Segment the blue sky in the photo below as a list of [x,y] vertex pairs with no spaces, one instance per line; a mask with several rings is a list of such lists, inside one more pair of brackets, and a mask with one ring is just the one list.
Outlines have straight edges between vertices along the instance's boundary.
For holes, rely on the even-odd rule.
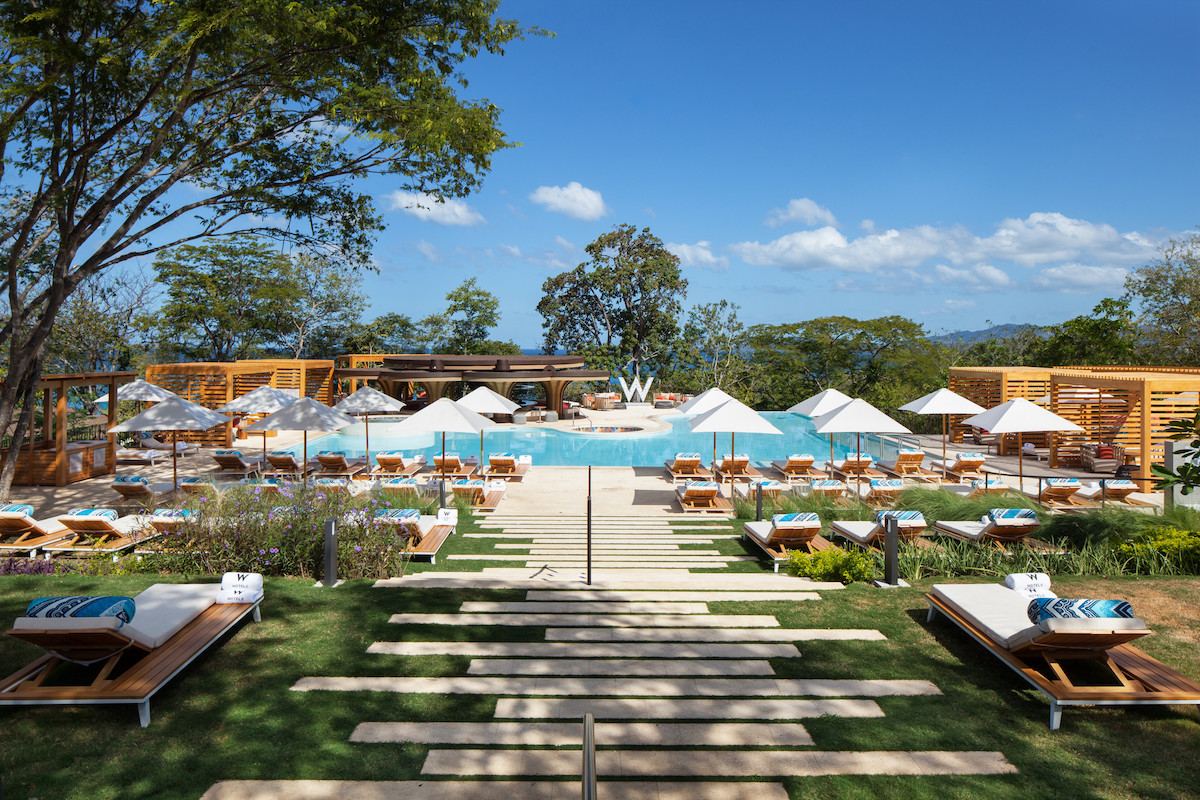
[[866,319],[895,313],[921,322],[933,333],[1011,322],[1050,324],[1087,312],[1100,298],[1120,296],[1126,271],[1153,258],[1160,242],[1200,224],[1200,65],[1200,4],[1193,2],[763,2],[753,3],[511,0],[501,14],[554,31],[555,38],[531,38],[467,66],[468,97],[485,97],[503,109],[502,128],[522,146],[498,154],[480,192],[425,211],[381,180],[368,185],[388,223],[375,250],[380,273],[366,278],[371,315],[395,311],[419,317],[445,307],[444,294],[471,276],[499,298],[502,321],[494,336],[531,347],[541,343],[541,320],[535,309],[544,279],[585,261],[583,246],[621,222],[649,228],[681,258],[689,286],[685,307],[729,298],[746,324],[794,322],[837,313]]

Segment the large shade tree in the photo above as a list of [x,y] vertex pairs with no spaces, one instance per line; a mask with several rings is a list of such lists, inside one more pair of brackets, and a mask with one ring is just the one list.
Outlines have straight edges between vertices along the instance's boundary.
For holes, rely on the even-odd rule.
[[[0,391],[0,424],[18,446],[28,431],[48,336],[61,307],[82,282],[110,266],[206,236],[246,231],[337,250],[346,258],[364,262],[381,219],[352,179],[387,173],[401,187],[444,197],[468,194],[490,166],[490,155],[508,143],[498,127],[498,109],[491,103],[460,98],[462,63],[482,52],[500,53],[506,43],[526,33],[513,21],[495,17],[499,0],[366,0],[345,4],[318,0],[148,3],[137,0],[45,0],[0,4],[0,250],[8,307],[0,341],[7,349],[8,374]],[[16,460],[8,458],[0,475],[0,496],[7,496]]]
[[1200,230],[1169,240],[1160,250],[1159,256],[1147,264],[1132,271],[1126,279],[1126,299],[1130,301],[1136,314],[1141,339],[1140,348],[1150,361],[1167,365],[1195,366],[1200,360],[1200,339],[1195,332],[1196,321],[1200,316]]

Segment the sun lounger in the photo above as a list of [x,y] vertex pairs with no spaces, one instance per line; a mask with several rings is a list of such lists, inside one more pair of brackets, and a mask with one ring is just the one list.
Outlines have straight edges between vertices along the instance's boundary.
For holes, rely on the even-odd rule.
[[417,496],[425,494],[428,490],[428,485],[425,481],[412,477],[387,477],[379,480],[377,488],[382,495],[389,497],[395,497],[399,495],[408,495]]
[[140,447],[150,451],[156,451],[168,454],[173,450],[177,457],[182,457],[191,454],[199,454],[200,449],[197,444],[181,441],[176,441],[173,446],[171,442],[162,442],[152,437],[147,437],[140,440]]
[[295,454],[283,451],[275,451],[267,454],[267,459],[269,466],[264,472],[264,477],[284,477],[303,478],[320,466],[319,462],[311,458],[307,464],[302,464]]
[[753,500],[757,498],[761,488],[762,497],[774,499],[779,497],[781,493],[790,488],[788,484],[774,479],[758,478],[745,483],[733,483],[732,488],[735,496]]
[[152,508],[160,501],[169,497],[175,493],[177,486],[170,482],[163,482],[151,484],[148,479],[142,476],[115,476],[111,485],[112,489],[120,495],[123,502],[137,504],[147,508]]
[[846,484],[839,480],[827,479],[814,480],[810,483],[811,493],[814,495],[835,498],[842,498],[846,493],[847,489]]
[[665,462],[666,468],[671,477],[673,484],[683,480],[709,480],[713,477],[711,471],[707,468],[702,466],[702,454],[695,452],[681,452],[676,454],[673,460]]
[[898,496],[904,489],[903,480],[892,478],[879,479],[871,479],[868,484],[861,485],[860,494],[867,503],[873,505],[890,505],[894,504]]
[[1083,487],[1080,481],[1075,478],[1052,477],[1041,479],[1041,491],[1025,491],[1026,495],[1036,500],[1048,508],[1061,509],[1095,508],[1097,504],[1075,496]]
[[114,554],[130,548],[158,535],[157,531],[148,525],[149,516],[142,514],[117,517],[117,512],[107,509],[82,509],[72,509],[67,515],[61,516],[57,520],[71,532],[66,538],[56,543],[44,546],[42,551],[48,554],[92,554],[97,553]]
[[830,525],[830,531],[866,549],[880,549],[884,543],[886,535],[886,519],[895,518],[898,523],[898,534],[900,541],[915,544],[932,545],[920,535],[929,527],[921,512],[902,510],[882,510],[877,513],[874,521],[833,521]]
[[215,481],[211,475],[206,476],[182,478],[179,483],[180,490],[186,494],[212,495],[224,490],[233,484],[226,482],[221,482]]
[[761,472],[750,464],[749,456],[745,454],[724,454],[714,467],[714,472],[717,481],[738,481],[743,480],[747,481],[763,477]]
[[820,535],[822,526],[819,516],[813,512],[797,512],[774,515],[771,520],[751,521],[744,523],[742,539],[758,546],[772,560],[775,572],[778,572],[780,564],[789,558],[789,549],[799,549],[808,552],[814,552],[835,547],[829,541]]
[[420,533],[418,524],[420,516],[419,510],[411,508],[377,508],[372,517],[374,524],[385,527],[409,537],[419,539]]
[[447,453],[444,458],[440,455],[434,456],[434,473],[439,477],[444,476],[448,479],[456,479],[469,478],[475,471],[477,464],[475,458],[461,459],[457,453]]
[[324,477],[341,477],[352,478],[367,469],[367,457],[360,457],[348,460],[344,451],[320,451],[317,456],[320,467],[320,471],[314,474]]
[[217,462],[218,468],[209,473],[214,477],[221,479],[225,478],[236,479],[251,477],[259,473],[262,464],[261,457],[245,457],[240,450],[218,450],[213,453],[213,459]]
[[372,471],[373,475],[394,475],[404,476],[405,460],[402,451],[385,451],[375,454],[376,466]]
[[[117,617],[79,618],[19,618],[8,634],[41,647],[47,653],[0,682],[0,705],[39,705],[136,704],[142,728],[149,724],[149,700],[171,679],[249,614],[259,622],[262,593],[240,593],[217,584],[156,584],[133,598],[135,613],[130,621],[122,625]],[[66,661],[99,662],[87,671],[73,670],[74,683],[60,684],[51,674]],[[237,586],[236,579],[229,581],[230,586]],[[248,602],[227,602],[237,598]]]
[[902,479],[906,478],[926,482],[939,483],[942,478],[942,473],[923,467],[925,455],[924,450],[914,449],[903,449],[898,451],[896,460],[892,462],[878,462],[877,466],[886,473],[896,478]]
[[460,478],[451,482],[450,486],[456,498],[460,497],[466,499],[476,511],[487,512],[494,511],[502,500],[507,487],[504,481],[500,480],[492,481],[486,481],[478,479]]
[[790,454],[785,461],[772,461],[772,467],[783,476],[788,483],[799,481],[804,482],[814,479],[826,479],[830,476],[815,468],[815,455],[807,454]]
[[[1050,700],[1050,730],[1059,729],[1063,707],[1074,705],[1137,705],[1200,704],[1200,686],[1128,643],[1150,632],[1142,620],[1135,618],[1107,618],[1045,619],[1033,624],[1028,615],[1031,599],[1014,590],[998,584],[935,584],[926,598],[930,605],[927,622],[932,622],[937,611],[943,614]],[[1103,680],[1084,682],[1076,665],[1090,666],[1093,680],[1097,667],[1104,673]]]
[[407,551],[411,558],[428,556],[431,564],[435,563],[437,553],[447,538],[455,532],[458,516],[457,508],[439,509],[436,515],[420,515],[417,524],[417,537],[409,539]]
[[359,495],[370,490],[371,486],[370,482],[364,481],[358,481],[343,477],[316,477],[311,479],[310,486],[315,490],[327,493],[344,493],[351,497]]
[[986,462],[986,457],[980,453],[958,453],[953,461],[947,462],[936,460],[931,462],[935,470],[939,470],[945,478],[961,482],[966,482],[972,480],[981,479],[985,476],[981,469]]
[[148,519],[148,525],[161,535],[157,538],[151,538],[136,546],[132,552],[137,555],[156,554],[172,554],[194,552],[197,548],[195,535],[198,531],[199,511],[192,509],[161,509],[154,512]]
[[512,453],[490,453],[488,466],[484,471],[484,479],[497,479],[519,481],[527,474],[531,466],[532,460],[531,456],[518,456]]
[[874,479],[883,479],[888,477],[884,472],[873,467],[874,459],[872,455],[866,453],[848,454],[844,459],[834,461],[827,466],[831,477],[849,482],[855,479],[865,480]]
[[37,521],[32,517],[33,506],[25,504],[9,504],[0,507],[0,552],[11,554],[21,552],[28,553],[32,558],[37,550],[45,545],[65,540],[71,532],[55,518]]
[[168,456],[160,451],[152,450],[144,450],[133,448],[121,447],[115,453],[114,458],[116,463],[132,463],[144,465],[154,466],[157,460]]
[[727,513],[733,510],[731,501],[721,495],[719,484],[713,481],[699,481],[691,480],[676,489],[676,498],[684,512],[708,512]]
[[961,540],[995,547],[1008,553],[1015,548],[1025,547],[1040,552],[1052,553],[1061,552],[1061,548],[1029,537],[1040,525],[1037,515],[1032,509],[1014,508],[994,508],[978,521],[953,521],[939,520],[934,525],[935,532]]
[[1134,481],[1126,479],[1107,479],[1085,485],[1076,492],[1075,496],[1096,503],[1102,502],[1123,504],[1140,507],[1146,507],[1155,506],[1153,502],[1130,496],[1141,491]]

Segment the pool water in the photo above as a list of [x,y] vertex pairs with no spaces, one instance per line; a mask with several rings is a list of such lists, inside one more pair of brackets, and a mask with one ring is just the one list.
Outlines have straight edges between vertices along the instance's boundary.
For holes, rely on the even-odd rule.
[[[713,434],[691,432],[687,416],[680,415],[662,418],[671,425],[670,430],[627,433],[594,433],[584,430],[575,432],[536,425],[502,425],[484,430],[483,453],[504,452],[532,456],[534,465],[563,466],[615,466],[660,467],[678,452],[700,452],[708,462],[713,452]],[[760,466],[784,459],[791,453],[812,453],[820,464],[829,456],[829,437],[814,433],[810,418],[789,412],[762,412],[763,416],[782,431],[784,435],[736,434],[736,452],[749,454],[753,463]],[[398,423],[379,420],[370,423],[370,454],[394,450],[410,455],[423,454],[429,461],[441,451],[441,434],[396,435],[388,432]],[[308,439],[309,456],[319,450],[344,450],[351,457],[365,454],[364,427],[360,422],[334,434]],[[451,433],[446,434],[446,450],[465,456],[480,454],[480,435]],[[894,459],[895,443],[882,444],[876,437],[863,437],[863,448],[879,459]],[[855,434],[834,434],[834,454],[838,459],[855,448]],[[716,434],[717,456],[730,452],[730,434]],[[299,444],[289,450],[299,456],[302,449]]]

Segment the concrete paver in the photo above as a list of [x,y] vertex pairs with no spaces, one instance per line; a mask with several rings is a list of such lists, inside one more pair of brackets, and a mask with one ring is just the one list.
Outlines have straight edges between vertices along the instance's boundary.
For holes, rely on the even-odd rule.
[[473,659],[466,673],[470,675],[518,675],[523,676],[546,675],[583,676],[721,676],[726,677],[775,675],[771,666],[766,660],[647,659],[539,659],[535,658],[513,659]]
[[505,642],[376,642],[368,647],[368,653],[405,656],[442,655],[549,659],[547,658],[631,658],[664,659],[690,658],[709,659],[720,658],[739,659],[800,657],[800,652],[793,644],[771,643],[708,644],[704,643],[643,643]]
[[389,622],[396,624],[420,624],[460,626],[485,625],[548,627],[566,626],[589,627],[618,627],[625,628],[637,626],[676,627],[778,627],[779,623],[774,616],[760,615],[722,615],[602,614],[485,614],[402,613],[391,615]]
[[533,590],[526,593],[526,601],[586,601],[607,600],[611,602],[666,601],[694,602],[729,601],[797,601],[820,600],[820,595],[814,592],[765,591],[761,592],[745,591],[711,592],[683,591],[575,591]]
[[853,718],[877,718],[885,715],[873,699],[738,699],[610,698],[498,698],[494,716],[499,719],[580,719],[584,713],[592,713],[596,719],[671,720],[695,719],[708,720],[794,720],[826,716]]
[[559,602],[500,602],[470,601],[460,604],[460,611],[464,613],[582,613],[586,614],[599,613],[644,614],[708,614],[708,606],[703,602],[694,602],[584,601],[571,601],[565,599]]
[[[581,748],[582,726],[577,722],[522,722],[471,723],[443,722],[369,722],[359,724],[349,739],[354,742],[373,743],[391,743],[408,742],[430,744],[569,747]],[[595,725],[595,741],[598,748],[626,746],[695,747],[800,747],[813,745],[813,739],[802,725],[793,723],[668,723],[600,722]]]
[[[437,780],[403,781],[302,780],[297,781],[223,781],[213,785],[203,796],[201,800],[363,800],[495,800],[501,797],[512,797],[524,800],[578,800],[580,792],[579,780],[537,781],[441,781]],[[735,782],[601,781],[598,790],[605,800],[746,800],[747,784]],[[755,782],[752,789],[754,800],[788,800],[787,792],[781,783]]]
[[880,641],[886,638],[881,632],[875,630],[831,629],[789,629],[785,628],[767,629],[733,628],[724,629],[690,628],[669,629],[665,628],[547,628],[546,641],[679,642],[775,642],[829,640],[857,640]]

